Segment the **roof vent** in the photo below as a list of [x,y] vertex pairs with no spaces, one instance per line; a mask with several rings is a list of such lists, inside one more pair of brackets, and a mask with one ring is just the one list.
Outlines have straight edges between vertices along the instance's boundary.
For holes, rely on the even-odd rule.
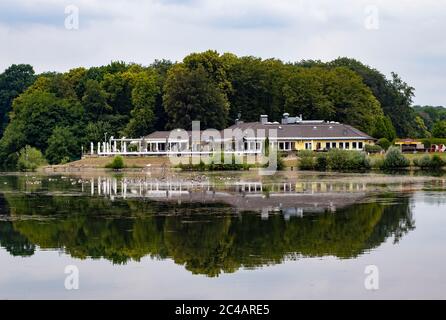
[[260,115],[260,123],[263,124],[267,124],[268,122],[268,115]]
[[286,125],[287,124],[288,124],[289,113],[284,113],[283,116],[282,120],[282,124]]

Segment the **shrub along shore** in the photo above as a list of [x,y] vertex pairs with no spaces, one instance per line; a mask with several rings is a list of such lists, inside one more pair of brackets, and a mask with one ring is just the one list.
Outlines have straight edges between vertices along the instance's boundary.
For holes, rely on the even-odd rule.
[[439,155],[425,155],[411,160],[408,156],[404,155],[398,147],[390,147],[383,157],[376,155],[371,157],[367,152],[333,149],[324,153],[316,153],[312,151],[301,151],[298,155],[298,169],[303,170],[332,171],[366,171],[371,169],[388,170],[395,170],[415,168],[439,170],[446,166],[446,161],[442,159]]

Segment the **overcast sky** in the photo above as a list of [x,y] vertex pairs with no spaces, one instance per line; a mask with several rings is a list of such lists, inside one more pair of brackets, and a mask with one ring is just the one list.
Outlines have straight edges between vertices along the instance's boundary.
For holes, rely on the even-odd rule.
[[[303,59],[320,59],[326,61],[341,56],[354,57],[388,75],[394,70],[407,82],[416,88],[415,104],[446,105],[446,0],[389,0],[383,1],[347,0],[125,0],[0,0],[0,72],[13,63],[29,63],[38,71],[65,71],[78,66],[92,66],[106,64],[113,60],[120,60],[148,65],[155,59],[181,60],[188,53],[213,49],[223,52],[232,52],[238,55],[251,55],[267,58],[273,57],[288,61],[295,61]],[[79,8],[79,28],[76,29],[75,11],[69,5]]]

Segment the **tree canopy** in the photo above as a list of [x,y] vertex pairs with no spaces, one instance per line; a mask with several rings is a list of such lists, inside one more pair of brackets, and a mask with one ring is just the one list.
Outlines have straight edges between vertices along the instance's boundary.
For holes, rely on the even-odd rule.
[[6,69],[4,73],[0,74],[0,138],[3,134],[3,131],[9,120],[8,118],[8,114],[11,110],[13,100],[26,90],[35,80],[35,74],[32,66],[24,64],[19,65],[13,65]]

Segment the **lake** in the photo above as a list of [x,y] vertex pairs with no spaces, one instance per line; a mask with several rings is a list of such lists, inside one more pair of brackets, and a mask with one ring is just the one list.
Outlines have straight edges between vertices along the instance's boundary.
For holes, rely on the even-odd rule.
[[[269,177],[260,177],[253,173],[198,174],[194,173],[152,174],[148,173],[68,175],[4,174],[0,176],[0,299],[103,299],[379,299],[446,298],[446,177],[441,175],[322,174],[288,172]],[[373,275],[373,288],[368,285]],[[67,283],[68,277],[77,281]]]

